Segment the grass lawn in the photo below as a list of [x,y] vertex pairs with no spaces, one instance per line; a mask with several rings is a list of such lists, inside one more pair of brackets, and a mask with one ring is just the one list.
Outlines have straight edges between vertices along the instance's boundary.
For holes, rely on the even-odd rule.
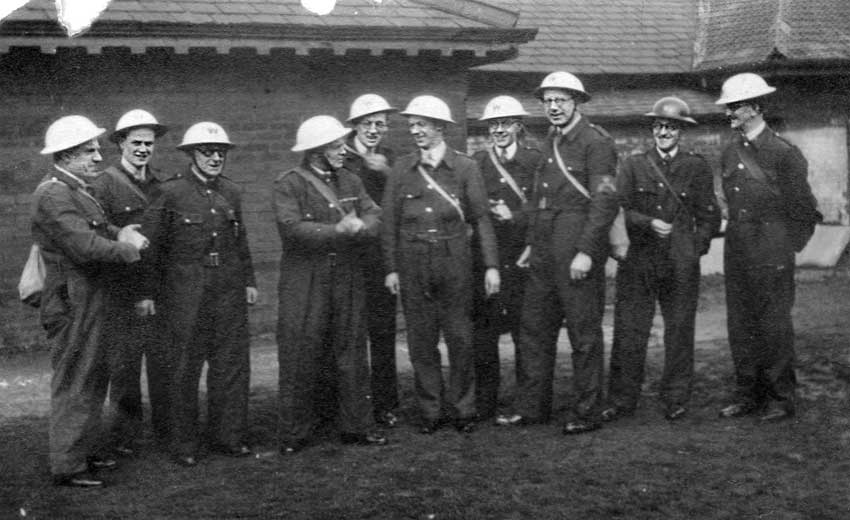
[[[732,386],[732,368],[726,337],[722,280],[705,279],[697,323],[697,376],[689,415],[680,422],[669,423],[662,418],[656,395],[663,351],[659,341],[660,327],[653,329],[643,398],[637,414],[584,436],[564,437],[558,423],[511,430],[483,423],[472,435],[463,436],[449,428],[427,437],[417,433],[412,381],[402,334],[399,339],[402,402],[400,426],[388,432],[392,443],[384,448],[341,446],[332,428],[322,432],[314,446],[289,457],[277,455],[275,438],[277,379],[276,350],[271,337],[254,338],[250,440],[259,453],[253,459],[233,459],[207,453],[196,468],[179,468],[149,442],[138,456],[107,475],[110,485],[101,491],[51,487],[46,454],[50,371],[45,354],[0,360],[0,518],[177,518],[401,519],[850,519],[850,408],[847,395],[850,337],[848,322],[850,279],[836,278],[800,282],[795,313],[800,391],[799,415],[792,421],[761,426],[754,418],[723,420],[716,417]],[[569,406],[571,377],[569,347],[562,337],[556,377],[556,418]],[[503,337],[504,401],[511,402],[513,381],[510,341]],[[610,343],[611,308],[606,309],[606,341]]]

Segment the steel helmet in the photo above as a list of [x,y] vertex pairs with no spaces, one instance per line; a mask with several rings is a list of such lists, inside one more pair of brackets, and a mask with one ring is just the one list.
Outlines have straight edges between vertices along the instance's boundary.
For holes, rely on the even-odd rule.
[[382,97],[372,93],[362,95],[354,100],[350,108],[349,118],[345,122],[350,122],[356,119],[375,113],[395,111],[397,110],[389,105],[387,101]]
[[443,100],[431,95],[422,95],[414,98],[409,102],[405,110],[401,112],[401,115],[408,116],[419,116],[451,123],[456,123],[452,118],[450,108]]
[[182,142],[176,147],[181,150],[186,150],[200,144],[214,144],[225,145],[229,147],[235,146],[230,141],[226,132],[221,126],[213,122],[199,122],[188,128],[185,133]]
[[296,134],[296,142],[291,150],[297,152],[314,149],[330,143],[348,135],[352,129],[343,126],[341,122],[332,116],[326,115],[318,115],[305,120],[299,127]]
[[159,137],[165,134],[168,129],[165,125],[161,125],[152,114],[144,110],[138,109],[134,109],[125,113],[118,121],[114,130],[109,137],[110,141],[117,143],[124,138],[131,129],[140,127],[151,128],[154,132],[155,137]]
[[543,90],[551,88],[567,90],[576,98],[577,103],[583,103],[589,101],[591,97],[585,90],[580,80],[574,75],[568,72],[562,71],[557,71],[551,73],[544,78],[539,86],[534,93],[536,97],[541,98]]
[[693,124],[697,124],[697,121],[689,117],[690,111],[689,107],[686,102],[679,98],[671,96],[659,99],[653,106],[652,111],[643,115],[651,117],[669,119],[687,122]]
[[45,145],[40,154],[47,155],[66,150],[87,142],[103,134],[107,129],[97,127],[93,122],[84,116],[76,115],[69,115],[61,118],[52,123],[48,128],[45,135]]
[[768,85],[762,77],[753,73],[741,73],[730,77],[724,81],[721,90],[721,96],[714,104],[722,105],[760,97],[775,92],[777,88]]
[[515,98],[507,95],[503,95],[492,98],[486,105],[482,116],[479,120],[482,121],[492,119],[528,116],[529,115],[525,110],[521,103]]

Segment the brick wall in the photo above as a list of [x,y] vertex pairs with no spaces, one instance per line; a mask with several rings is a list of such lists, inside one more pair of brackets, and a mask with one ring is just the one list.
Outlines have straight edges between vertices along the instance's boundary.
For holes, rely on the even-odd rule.
[[[30,245],[29,216],[30,194],[50,165],[49,159],[38,155],[47,125],[60,116],[80,112],[110,130],[122,113],[133,108],[147,108],[163,123],[171,126],[171,131],[158,141],[154,164],[166,171],[177,171],[187,166],[186,156],[174,149],[186,128],[196,121],[211,120],[222,124],[238,147],[230,154],[225,174],[242,185],[245,218],[261,292],[260,304],[251,311],[252,331],[258,332],[274,331],[277,305],[276,287],[280,247],[270,203],[274,176],[298,163],[300,156],[290,151],[299,122],[322,112],[346,119],[349,102],[369,90],[383,95],[396,107],[403,108],[412,96],[426,92],[444,97],[461,122],[467,80],[460,65],[416,58],[355,59],[311,58],[277,55],[262,57],[201,53],[185,56],[153,51],[139,57],[115,51],[93,56],[75,52],[47,55],[19,50],[0,58],[0,196],[0,241],[0,352],[43,347],[45,341],[37,323],[37,312],[20,305],[15,288]],[[401,152],[413,148],[402,119],[393,116],[388,142]],[[464,125],[451,128],[448,141],[454,146],[463,148]],[[106,164],[118,159],[114,145],[102,139]]]

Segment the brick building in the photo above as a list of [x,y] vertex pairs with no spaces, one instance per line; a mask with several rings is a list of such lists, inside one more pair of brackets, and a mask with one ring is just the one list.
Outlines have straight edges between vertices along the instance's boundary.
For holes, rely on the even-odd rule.
[[[298,0],[252,1],[143,1],[115,0],[86,34],[69,40],[57,23],[52,0],[33,0],[0,23],[0,212],[0,241],[0,350],[31,348],[43,340],[33,311],[17,302],[16,284],[30,244],[29,215],[30,194],[51,163],[39,154],[47,124],[64,114],[83,113],[102,126],[113,127],[120,114],[131,108],[147,108],[172,130],[158,142],[155,165],[167,171],[186,168],[186,157],[174,149],[186,128],[196,121],[211,120],[221,123],[238,146],[230,156],[225,174],[243,186],[246,223],[260,282],[261,303],[251,314],[254,332],[272,329],[276,316],[277,265],[280,247],[270,203],[271,185],[277,173],[294,165],[300,156],[289,151],[300,121],[323,112],[346,119],[349,102],[366,91],[381,93],[394,105],[402,108],[410,98],[425,91],[446,98],[456,115],[464,114],[468,68],[514,57],[517,45],[533,39],[535,30],[498,27],[475,19],[481,12],[465,15],[432,8],[432,2],[341,0],[331,15],[319,17],[304,10]],[[400,150],[412,146],[400,120],[388,137]],[[459,125],[453,128],[448,140],[463,148],[466,129],[461,116]],[[118,159],[118,152],[104,138],[105,163]],[[489,15],[516,19],[512,12],[489,8]]]

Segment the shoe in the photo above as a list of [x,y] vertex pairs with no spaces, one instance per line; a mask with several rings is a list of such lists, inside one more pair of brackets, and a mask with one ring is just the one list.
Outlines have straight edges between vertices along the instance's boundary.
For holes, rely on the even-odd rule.
[[113,452],[117,455],[123,457],[133,457],[135,454],[135,450],[129,445],[118,445],[113,448]]
[[197,459],[192,455],[178,455],[174,457],[174,462],[181,466],[186,467],[193,467],[197,465]]
[[468,434],[472,433],[475,429],[476,425],[476,421],[471,418],[459,418],[454,421],[454,426],[456,430],[460,433],[464,434]]
[[227,456],[234,457],[244,457],[251,456],[253,453],[249,447],[245,445],[219,445],[212,447],[213,451]]
[[794,409],[782,402],[773,401],[768,404],[766,409],[759,417],[759,422],[775,422],[790,418],[794,416]]
[[570,435],[586,433],[601,428],[601,424],[598,422],[591,421],[584,419],[579,419],[575,420],[569,421],[563,427],[562,433],[566,435]]
[[111,470],[117,469],[118,463],[113,459],[96,456],[92,456],[88,458],[88,467],[90,471]]
[[495,420],[495,424],[499,426],[527,426],[538,422],[525,416],[517,414],[513,414],[511,415],[501,415],[497,416]]
[[382,413],[377,414],[376,419],[376,423],[382,426],[389,428],[394,428],[397,424],[399,420],[395,414],[390,411],[387,411]]
[[678,405],[674,405],[667,408],[664,415],[665,419],[669,421],[675,421],[683,418],[687,413],[687,409],[683,406]]
[[746,402],[738,402],[729,405],[720,410],[719,415],[722,418],[732,418],[741,417],[752,414],[756,408],[752,403]]
[[425,421],[420,428],[419,431],[420,434],[428,435],[433,434],[440,429],[443,424],[443,422],[439,420],[431,420],[429,421]]
[[383,446],[388,443],[388,439],[384,436],[375,432],[360,434],[352,433],[341,433],[341,440],[342,444],[372,446]]
[[94,475],[89,471],[85,472],[69,475],[57,475],[53,477],[53,484],[57,486],[61,486],[87,488],[104,487],[106,482]]

